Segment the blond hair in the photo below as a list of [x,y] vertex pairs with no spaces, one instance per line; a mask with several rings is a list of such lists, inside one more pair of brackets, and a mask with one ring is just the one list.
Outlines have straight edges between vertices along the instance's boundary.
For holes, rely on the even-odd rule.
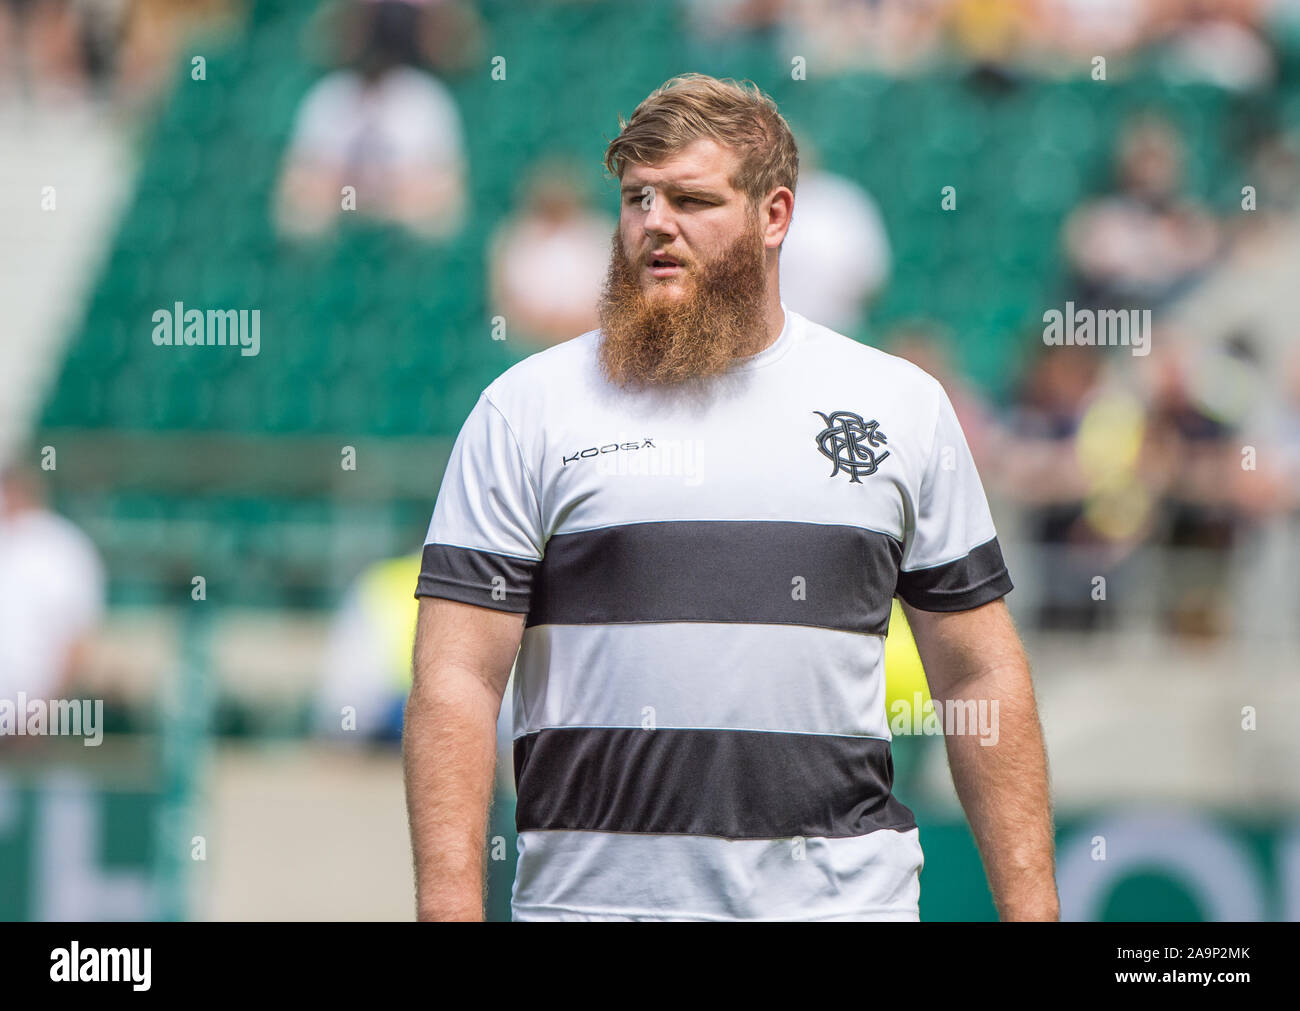
[[639,104],[628,121],[619,116],[620,133],[607,147],[604,162],[606,169],[620,181],[628,164],[658,165],[700,137],[709,137],[739,153],[740,158],[735,177],[729,181],[733,188],[746,194],[753,208],[776,187],[785,186],[794,192],[798,175],[798,150],[790,129],[773,100],[750,81],[739,82],[691,72],[669,79]]

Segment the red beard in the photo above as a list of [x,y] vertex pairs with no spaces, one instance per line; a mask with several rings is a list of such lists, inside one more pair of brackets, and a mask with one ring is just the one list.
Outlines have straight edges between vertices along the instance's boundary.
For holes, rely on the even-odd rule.
[[752,355],[768,343],[765,331],[766,281],[766,249],[755,218],[750,218],[750,226],[718,257],[708,262],[682,265],[688,274],[686,297],[674,300],[648,299],[639,281],[644,261],[633,264],[628,259],[618,232],[614,234],[609,268],[599,305],[602,338],[600,348],[601,369],[610,381],[622,387],[663,386],[726,372],[735,359]]

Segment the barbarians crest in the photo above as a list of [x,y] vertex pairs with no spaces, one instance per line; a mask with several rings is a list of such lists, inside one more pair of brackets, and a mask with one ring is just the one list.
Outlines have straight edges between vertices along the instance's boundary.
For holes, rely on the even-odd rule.
[[880,464],[890,455],[888,450],[878,455],[875,450],[888,441],[875,420],[865,421],[861,415],[850,411],[835,411],[830,414],[814,411],[823,419],[826,427],[815,437],[820,452],[834,463],[831,478],[843,471],[850,473],[850,483],[861,483],[861,477],[875,474]]

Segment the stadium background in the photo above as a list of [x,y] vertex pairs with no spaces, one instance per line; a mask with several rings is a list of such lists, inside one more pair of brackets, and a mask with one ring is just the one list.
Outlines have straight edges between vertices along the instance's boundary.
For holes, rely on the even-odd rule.
[[[0,918],[403,919],[414,913],[396,726],[418,552],[451,441],[483,386],[538,344],[494,339],[493,236],[534,194],[522,184],[550,165],[599,213],[616,215],[617,195],[599,162],[618,120],[655,86],[684,69],[753,80],[772,96],[821,166],[871,195],[888,236],[889,267],[851,336],[900,350],[921,348],[990,433],[981,463],[1017,589],[1008,599],[1032,653],[1052,768],[1064,915],[1082,919],[1295,919],[1300,912],[1300,671],[1297,525],[1300,383],[1289,387],[1297,341],[1215,324],[1215,283],[1247,247],[1246,276],[1284,279],[1251,298],[1288,305],[1287,236],[1299,234],[1294,131],[1300,130],[1300,13],[1293,4],[917,4],[929,21],[899,29],[900,5],[556,2],[429,4],[456,13],[423,69],[447,87],[461,118],[466,213],[438,238],[342,210],[328,232],[304,238],[277,228],[277,192],[302,99],[339,61],[340,5],[257,0],[240,4],[50,4],[49,39],[70,18],[67,53],[31,28],[9,39],[0,112],[0,459],[36,469],[53,508],[87,533],[105,564],[107,609],[73,671],[70,692],[106,701],[106,743],[0,741]],[[1159,117],[1183,144],[1181,194],[1220,230],[1213,257],[1155,283],[1088,276],[1064,234],[1073,214],[1116,188],[1116,145],[1135,116]],[[898,795],[918,814],[925,852],[922,917],[990,920],[994,911],[935,736],[899,735],[895,747]],[[1172,346],[1193,379],[1173,412],[1128,349],[1043,349],[1043,312],[1066,302],[1154,308],[1154,363]],[[339,698],[325,684],[344,614],[372,616],[383,653],[370,694],[385,713],[364,733],[330,733]],[[155,346],[153,314],[175,306],[260,309],[261,353]],[[493,917],[505,919],[513,854],[508,763],[503,766],[492,830],[508,860],[490,860]],[[1177,483],[1192,451],[1234,495],[1210,508]],[[1059,386],[1079,382],[1072,419],[1043,436],[1041,401],[1051,369]],[[1058,461],[1083,461],[1086,490],[1045,507]],[[908,699],[917,674],[897,622],[890,693]],[[836,44],[836,26],[888,33],[914,46]],[[798,6],[823,12],[821,35],[799,19]],[[1241,36],[1257,41],[1263,67],[1241,55]],[[1238,466],[1245,445],[1259,450],[1259,471]],[[1243,210],[1243,185],[1258,188],[1259,210]],[[1257,242],[1251,213],[1277,226]]]

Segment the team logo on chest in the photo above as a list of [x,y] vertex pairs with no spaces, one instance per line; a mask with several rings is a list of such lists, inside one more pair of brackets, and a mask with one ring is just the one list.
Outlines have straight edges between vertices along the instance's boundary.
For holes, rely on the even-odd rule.
[[843,471],[849,473],[851,483],[861,483],[861,477],[872,475],[889,455],[889,451],[878,454],[874,451],[887,442],[885,434],[880,431],[877,420],[865,421],[861,415],[848,411],[836,411],[829,414],[813,411],[824,420],[826,427],[815,437],[820,452],[834,463],[831,478]]

